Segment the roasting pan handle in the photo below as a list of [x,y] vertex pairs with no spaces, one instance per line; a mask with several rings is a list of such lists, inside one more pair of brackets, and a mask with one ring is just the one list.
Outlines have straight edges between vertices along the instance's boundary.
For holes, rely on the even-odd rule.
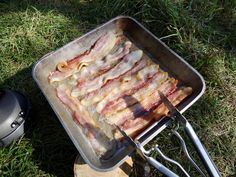
[[159,171],[163,174],[167,176],[168,177],[179,177],[179,176],[170,170],[155,159],[151,157],[147,156],[145,156],[146,160],[152,165]]
[[187,134],[192,141],[196,150],[198,153],[208,173],[211,177],[221,177],[220,173],[210,156],[203,144],[201,142],[193,128],[189,122],[187,121],[185,126],[185,130]]

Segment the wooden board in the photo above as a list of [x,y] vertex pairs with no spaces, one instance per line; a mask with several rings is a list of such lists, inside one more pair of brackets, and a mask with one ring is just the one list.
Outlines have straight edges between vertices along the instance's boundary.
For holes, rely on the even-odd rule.
[[79,154],[76,158],[74,165],[74,177],[128,177],[132,171],[133,163],[132,159],[130,158],[118,168],[115,169],[115,170],[107,172],[100,172],[96,171],[91,168],[85,163],[80,155]]

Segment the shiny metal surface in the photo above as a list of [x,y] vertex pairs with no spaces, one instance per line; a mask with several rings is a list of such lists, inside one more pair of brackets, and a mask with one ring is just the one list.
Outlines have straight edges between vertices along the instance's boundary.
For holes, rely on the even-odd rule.
[[188,151],[188,149],[184,140],[180,134],[175,130],[172,130],[172,132],[179,140],[181,144],[186,157],[188,158],[188,159],[193,165],[198,172],[204,177],[206,177],[206,175],[204,173],[194,160],[191,156]]
[[[207,150],[201,142],[199,138],[191,125],[188,121],[179,111],[168,99],[166,96],[164,96],[160,91],[159,94],[161,98],[162,101],[168,109],[170,113],[169,113],[171,118],[179,124],[183,126],[186,133],[194,145],[195,149],[197,150],[198,154],[202,161],[210,177],[221,177],[221,174],[220,174],[218,169],[213,161],[210,156]],[[175,134],[180,140],[181,138],[182,145],[184,141],[178,132],[175,132]],[[192,164],[196,165],[195,162]]]
[[[55,70],[57,63],[61,61],[73,58],[87,49],[93,44],[100,35],[108,31],[113,31],[119,33],[123,33],[128,39],[132,41],[135,46],[143,50],[146,58],[153,60],[162,68],[176,78],[183,84],[187,86],[191,86],[193,89],[193,94],[177,107],[182,113],[201,97],[205,89],[205,84],[202,76],[185,61],[168,47],[160,40],[133,18],[125,16],[120,16],[113,19],[93,30],[69,43],[63,47],[41,58],[35,65],[32,72],[33,77],[36,82],[48,101],[69,136],[85,161],[87,163],[94,169],[100,171],[109,171],[117,167],[122,164],[133,150],[127,147],[121,148],[111,159],[104,161],[99,159],[93,151],[87,139],[82,132],[82,130],[76,125],[71,117],[69,110],[60,101],[56,96],[54,88],[48,82],[48,76],[51,71]],[[155,123],[138,136],[137,139],[144,145],[164,129],[170,121],[167,117]]]

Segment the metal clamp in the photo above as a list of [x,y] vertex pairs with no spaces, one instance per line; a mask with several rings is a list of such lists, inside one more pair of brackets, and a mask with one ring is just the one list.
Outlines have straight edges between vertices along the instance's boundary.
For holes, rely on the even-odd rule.
[[152,165],[158,170],[165,175],[169,177],[179,177],[178,175],[169,169],[165,166],[155,159],[153,157],[149,156],[153,150],[154,150],[156,149],[152,148],[149,150],[145,150],[143,146],[138,142],[136,142],[137,148],[137,152]]

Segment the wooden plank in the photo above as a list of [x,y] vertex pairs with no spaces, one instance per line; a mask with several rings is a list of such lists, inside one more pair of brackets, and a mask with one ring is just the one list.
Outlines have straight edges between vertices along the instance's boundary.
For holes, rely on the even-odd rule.
[[85,163],[80,155],[79,154],[76,158],[74,165],[74,177],[128,177],[132,171],[133,163],[132,159],[130,158],[125,162],[118,168],[114,169],[113,171],[105,172],[100,172],[96,171],[91,168]]

